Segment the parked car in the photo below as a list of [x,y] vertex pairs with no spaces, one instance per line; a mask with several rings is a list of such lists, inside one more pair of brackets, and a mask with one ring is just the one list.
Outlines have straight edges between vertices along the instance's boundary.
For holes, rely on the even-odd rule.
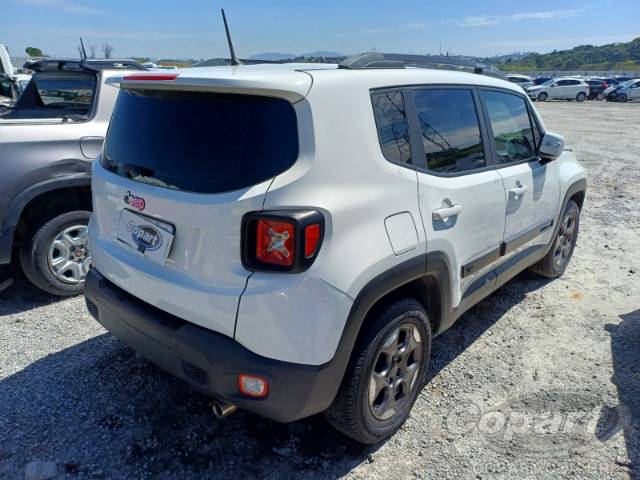
[[612,89],[606,91],[606,99],[609,101],[626,102],[630,100],[640,100],[640,79],[632,79],[627,81],[626,81],[619,84]]
[[215,398],[214,408],[221,416],[238,406],[283,423],[325,411],[331,425],[360,442],[374,443],[394,433],[404,423],[426,379],[433,336],[445,331],[468,309],[526,267],[552,279],[564,273],[575,244],[586,187],[585,172],[560,136],[548,132],[522,89],[509,82],[479,74],[403,67],[372,54],[345,60],[340,66],[313,64],[253,65],[183,69],[170,73],[124,74],[107,81],[121,88],[102,153],[94,163],[92,183],[94,213],[88,226],[93,262],[84,288],[88,309],[103,326],[140,353],[199,390]]
[[547,82],[553,78],[551,77],[538,77],[534,79],[533,80],[534,86],[540,85]]
[[590,100],[600,99],[604,98],[603,92],[610,86],[605,80],[601,79],[590,79],[585,81],[589,87],[589,91],[588,98]]
[[525,90],[530,87],[535,85],[531,77],[524,75],[512,74],[508,74],[506,78],[509,82],[515,83]]
[[13,65],[7,47],[0,43],[0,108],[13,105],[24,89],[31,77],[29,75],[18,72]]
[[574,100],[581,102],[585,100],[589,93],[589,86],[582,80],[571,78],[555,78],[540,85],[528,88],[527,93],[531,99],[535,100],[544,101],[551,99],[557,99]]
[[122,70],[141,69],[139,65],[129,61],[109,60],[57,60],[49,59],[25,64],[36,73],[13,107],[0,112],[0,234],[0,266],[18,259],[25,274],[34,285],[49,293],[57,295],[71,295],[80,293],[91,261],[87,245],[87,224],[91,211],[90,176],[91,162],[100,150],[116,97],[115,89],[102,87],[107,77]]

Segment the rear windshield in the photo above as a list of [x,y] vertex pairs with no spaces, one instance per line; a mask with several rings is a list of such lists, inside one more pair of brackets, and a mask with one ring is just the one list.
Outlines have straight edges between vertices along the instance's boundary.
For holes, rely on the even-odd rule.
[[101,162],[102,166],[113,173],[138,181],[174,189],[203,193],[217,193],[244,188],[261,182],[283,172],[294,164],[298,155],[298,141],[296,115],[291,104],[285,100],[258,96],[196,92],[175,92],[152,90],[122,90],[117,101],[107,136]]

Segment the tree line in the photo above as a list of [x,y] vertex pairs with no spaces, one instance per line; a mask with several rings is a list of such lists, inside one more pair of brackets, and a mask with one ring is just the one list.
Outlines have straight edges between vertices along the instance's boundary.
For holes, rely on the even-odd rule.
[[[629,42],[608,44],[600,46],[583,45],[567,50],[554,51],[547,54],[531,53],[520,59],[507,59],[496,64],[504,70],[607,70],[611,69],[622,70],[632,70],[640,68],[640,37]],[[490,63],[493,59],[487,59]]]

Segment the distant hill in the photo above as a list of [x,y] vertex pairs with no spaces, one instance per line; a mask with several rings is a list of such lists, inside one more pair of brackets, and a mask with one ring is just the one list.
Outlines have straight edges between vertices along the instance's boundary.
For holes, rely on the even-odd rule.
[[640,37],[629,42],[608,44],[600,46],[583,45],[567,50],[555,51],[545,54],[532,53],[520,59],[508,59],[495,64],[502,69],[511,71],[524,70],[634,70],[640,68]]
[[266,52],[252,55],[248,58],[256,60],[263,60],[276,61],[303,58],[320,58],[318,57],[337,58],[344,57],[344,55],[339,52],[318,50],[314,52],[299,54],[275,52]]
[[296,57],[297,55],[289,53],[271,52],[264,52],[266,53],[261,53],[249,56],[250,59],[259,60],[275,61],[291,59]]

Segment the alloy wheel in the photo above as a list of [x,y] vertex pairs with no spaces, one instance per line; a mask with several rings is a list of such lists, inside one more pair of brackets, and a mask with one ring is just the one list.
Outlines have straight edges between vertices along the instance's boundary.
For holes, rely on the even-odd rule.
[[554,247],[554,262],[558,268],[563,268],[568,261],[572,250],[576,231],[577,216],[575,212],[571,211],[564,217],[560,226]]
[[57,279],[65,283],[72,284],[77,284],[84,281],[91,264],[91,257],[87,248],[88,234],[88,229],[86,225],[79,224],[67,227],[58,233],[54,238],[49,249],[48,256],[48,265],[50,270]]
[[369,407],[373,416],[379,420],[386,420],[392,417],[401,410],[403,405],[410,397],[410,393],[416,386],[416,381],[419,377],[420,364],[422,353],[422,340],[419,330],[412,324],[406,323],[401,325],[390,333],[377,351],[370,376],[368,392]]

